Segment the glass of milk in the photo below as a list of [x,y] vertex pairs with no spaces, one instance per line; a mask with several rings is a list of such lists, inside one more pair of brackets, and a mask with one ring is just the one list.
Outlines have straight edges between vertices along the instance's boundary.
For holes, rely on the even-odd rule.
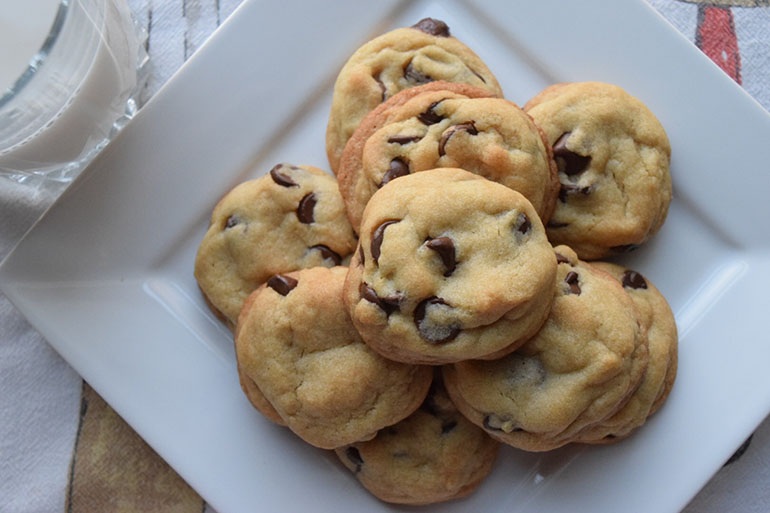
[[1,0],[0,5],[0,177],[35,186],[70,182],[136,111],[136,97],[145,75],[147,57],[125,0]]

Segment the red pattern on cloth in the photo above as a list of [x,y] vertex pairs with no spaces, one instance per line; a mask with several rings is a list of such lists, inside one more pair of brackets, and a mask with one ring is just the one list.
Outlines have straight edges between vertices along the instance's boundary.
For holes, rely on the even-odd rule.
[[741,84],[741,63],[732,10],[728,7],[723,7],[704,5],[700,5],[698,11],[698,25],[696,33],[696,45],[714,62],[739,84]]

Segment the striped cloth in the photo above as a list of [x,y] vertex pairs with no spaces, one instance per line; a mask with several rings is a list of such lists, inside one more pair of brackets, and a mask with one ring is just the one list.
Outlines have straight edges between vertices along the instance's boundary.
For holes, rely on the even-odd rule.
[[[83,380],[59,357],[1,294],[0,299],[0,422],[0,513],[156,512],[204,513],[213,511],[165,462],[157,456]],[[731,0],[717,1],[647,0],[656,9],[770,111],[770,0]],[[127,0],[138,21],[148,33],[147,47],[153,70],[141,97],[150,98],[232,12],[243,0]],[[770,421],[765,421],[733,459],[716,475],[685,510],[690,513],[714,513],[726,511],[744,513],[765,512],[770,499]],[[31,192],[23,187],[4,184],[0,189],[0,258],[6,255],[18,239],[51,202],[59,191]]]

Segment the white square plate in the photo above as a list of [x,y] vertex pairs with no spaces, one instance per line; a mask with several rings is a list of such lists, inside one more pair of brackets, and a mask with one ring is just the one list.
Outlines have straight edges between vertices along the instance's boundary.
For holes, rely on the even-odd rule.
[[665,126],[672,142],[675,195],[667,222],[656,238],[625,261],[649,277],[669,299],[681,330],[679,378],[666,406],[635,436],[612,447],[565,448],[542,456],[504,449],[491,476],[472,497],[426,511],[674,511],[684,506],[770,410],[770,351],[766,327],[770,281],[770,181],[767,177],[770,116],[642,1],[434,2],[308,2],[301,5],[249,0],[220,29],[74,183],[5,261],[0,272],[3,291],[77,371],[220,513],[256,511],[383,511],[391,508],[368,495],[330,453],[311,448],[259,416],[239,391],[230,332],[217,322],[202,301],[192,274],[194,257],[214,204],[231,187],[283,161],[326,167],[324,137],[333,81],[344,61],[362,42],[393,27],[408,25],[427,15],[446,20],[455,35],[476,50],[498,77],[508,98],[521,104],[546,85],[561,81],[600,80],[620,85],[649,105]]

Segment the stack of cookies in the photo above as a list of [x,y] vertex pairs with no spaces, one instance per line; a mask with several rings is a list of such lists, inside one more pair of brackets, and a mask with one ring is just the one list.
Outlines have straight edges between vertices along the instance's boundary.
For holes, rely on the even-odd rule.
[[489,473],[501,442],[528,451],[547,451],[572,443],[605,444],[630,436],[663,404],[673,384],[677,366],[677,330],[671,310],[660,292],[640,274],[612,263],[594,261],[638,248],[663,225],[671,198],[670,147],[663,126],[641,102],[618,87],[597,82],[558,84],[547,88],[521,108],[504,98],[494,75],[472,51],[453,37],[445,23],[430,18],[371,40],[352,55],[337,78],[326,137],[327,155],[337,179],[315,167],[279,164],[261,178],[238,185],[219,202],[197,254],[194,274],[210,308],[234,331],[239,377],[245,395],[260,412],[316,447],[332,449],[370,492],[389,503],[424,504],[468,496]]

